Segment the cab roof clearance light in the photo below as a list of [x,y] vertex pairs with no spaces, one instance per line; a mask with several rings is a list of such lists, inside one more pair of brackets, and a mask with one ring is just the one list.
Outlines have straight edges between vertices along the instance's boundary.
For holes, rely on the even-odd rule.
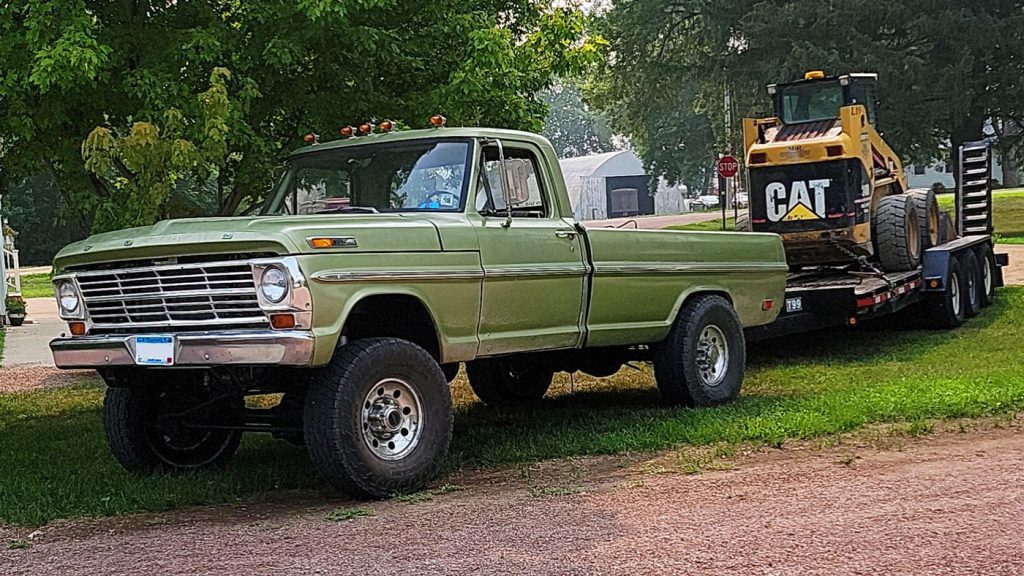
[[441,115],[435,115],[430,118],[430,123],[433,127],[438,128],[444,127],[447,121],[445,117]]

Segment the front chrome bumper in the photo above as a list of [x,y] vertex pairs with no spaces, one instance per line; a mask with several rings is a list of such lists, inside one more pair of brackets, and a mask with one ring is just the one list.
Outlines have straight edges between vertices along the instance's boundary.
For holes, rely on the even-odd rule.
[[[194,332],[174,334],[175,342],[175,366],[257,365],[266,364],[297,366],[308,366],[312,364],[314,348],[314,339],[311,333],[306,331],[242,330],[227,332]],[[57,368],[99,368],[107,366],[135,365],[135,354],[134,335],[103,335],[53,339],[49,344]]]

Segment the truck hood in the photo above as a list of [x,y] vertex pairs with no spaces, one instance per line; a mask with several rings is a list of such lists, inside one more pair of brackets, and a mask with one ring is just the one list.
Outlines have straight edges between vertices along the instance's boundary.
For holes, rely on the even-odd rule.
[[140,260],[195,255],[226,254],[299,254],[313,251],[306,239],[313,237],[344,237],[354,239],[354,245],[318,251],[371,252],[420,252],[441,251],[441,245],[437,226],[425,219],[411,219],[399,214],[371,214],[349,215],[328,214],[300,216],[271,216],[181,219],[163,221],[151,226],[133,228],[94,235],[65,247],[55,256],[54,265],[58,272],[70,266],[128,260]]

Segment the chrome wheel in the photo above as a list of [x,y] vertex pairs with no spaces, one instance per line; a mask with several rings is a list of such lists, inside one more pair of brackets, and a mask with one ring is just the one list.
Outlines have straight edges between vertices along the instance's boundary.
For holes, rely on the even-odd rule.
[[706,386],[716,386],[721,383],[725,376],[728,365],[728,345],[722,329],[715,325],[708,325],[701,331],[697,346],[696,357],[697,371],[701,379]]
[[380,381],[370,389],[364,400],[361,412],[361,425],[364,441],[373,454],[384,460],[398,460],[407,456],[417,445],[422,427],[422,410],[419,396],[413,387],[405,381],[397,378],[389,378]]
[[981,265],[983,269],[983,284],[986,296],[987,295],[991,294],[993,289],[993,278],[989,258],[981,258]]
[[952,311],[955,316],[959,316],[962,304],[960,296],[959,275],[953,272],[950,277],[950,294],[952,305]]

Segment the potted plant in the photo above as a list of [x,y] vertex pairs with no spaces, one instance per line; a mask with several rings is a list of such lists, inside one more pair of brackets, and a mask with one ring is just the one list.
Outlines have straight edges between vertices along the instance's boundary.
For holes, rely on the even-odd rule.
[[24,299],[20,296],[8,296],[5,301],[8,318],[12,326],[21,326],[25,320],[26,314],[26,307]]

